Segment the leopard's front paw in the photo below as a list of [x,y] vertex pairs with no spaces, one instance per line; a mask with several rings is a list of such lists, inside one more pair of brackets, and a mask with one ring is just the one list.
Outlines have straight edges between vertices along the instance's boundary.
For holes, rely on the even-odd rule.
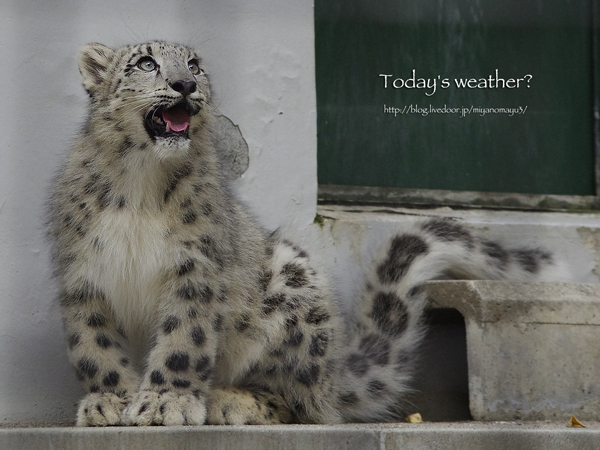
[[112,393],[90,393],[83,398],[79,405],[77,416],[77,426],[114,426],[122,424],[121,419],[122,412],[125,408],[127,404],[126,398],[122,398]]
[[139,425],[143,426],[152,425],[163,425],[167,426],[180,425],[200,425],[204,424],[206,417],[206,407],[204,401],[198,399],[191,394],[187,394],[179,395],[172,392],[168,392],[160,394],[153,391],[139,391],[134,397],[123,413],[123,420],[126,425]]

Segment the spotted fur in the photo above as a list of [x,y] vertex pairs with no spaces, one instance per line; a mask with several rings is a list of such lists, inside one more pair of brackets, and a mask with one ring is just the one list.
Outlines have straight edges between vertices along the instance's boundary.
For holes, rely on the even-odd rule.
[[78,408],[78,426],[135,425],[318,423],[385,420],[397,414],[399,402],[407,392],[415,353],[422,335],[422,314],[426,298],[420,284],[443,273],[490,278],[527,279],[540,274],[553,263],[551,255],[538,249],[511,250],[474,236],[460,224],[443,220],[426,221],[394,236],[375,261],[351,320],[343,321],[321,272],[314,267],[307,252],[276,234],[266,234],[227,189],[210,136],[212,111],[209,84],[199,56],[189,48],[160,41],[112,50],[96,43],[85,46],[78,63],[91,100],[89,117],[59,177],[51,201],[50,226],[56,275],[59,283],[69,357],[87,393]]

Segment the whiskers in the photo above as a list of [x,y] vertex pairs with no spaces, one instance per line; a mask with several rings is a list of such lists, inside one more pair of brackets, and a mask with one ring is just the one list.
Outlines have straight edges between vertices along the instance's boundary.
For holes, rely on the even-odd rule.
[[[160,90],[149,93],[137,93],[129,95],[123,95],[112,102],[116,109],[122,110],[125,109],[129,112],[135,114],[143,110],[144,112],[144,120],[149,119],[148,115],[156,113],[160,108],[167,109],[176,105],[182,101],[182,97],[169,95],[166,90]],[[198,98],[188,98],[186,101],[189,108],[193,111],[192,115],[196,113],[208,103],[204,97]],[[121,92],[134,91],[130,89],[123,89]]]

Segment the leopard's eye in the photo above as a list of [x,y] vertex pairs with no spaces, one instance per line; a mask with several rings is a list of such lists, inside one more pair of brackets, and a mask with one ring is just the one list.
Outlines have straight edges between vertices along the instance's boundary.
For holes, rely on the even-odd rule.
[[137,64],[137,65],[140,69],[145,71],[150,72],[156,69],[157,66],[155,62],[152,58],[148,57],[141,59]]
[[188,67],[191,73],[195,75],[201,74],[203,72],[202,71],[199,67],[197,62],[194,60],[192,60],[188,62]]

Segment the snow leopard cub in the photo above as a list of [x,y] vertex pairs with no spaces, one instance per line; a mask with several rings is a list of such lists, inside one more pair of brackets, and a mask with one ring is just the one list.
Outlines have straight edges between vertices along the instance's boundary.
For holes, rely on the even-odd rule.
[[86,45],[78,59],[84,86],[91,98],[89,117],[59,176],[50,206],[50,231],[70,360],[87,393],[79,406],[76,423],[80,426],[317,423],[384,420],[393,416],[409,382],[414,354],[422,334],[421,320],[425,299],[420,283],[449,270],[478,277],[527,279],[552,264],[550,254],[537,250],[510,251],[494,243],[481,240],[456,223],[438,220],[427,221],[394,236],[373,265],[351,323],[343,322],[322,275],[312,265],[307,252],[274,234],[265,233],[227,189],[211,139],[211,107],[209,82],[199,56],[190,48],[161,41],[113,49],[97,44]]

